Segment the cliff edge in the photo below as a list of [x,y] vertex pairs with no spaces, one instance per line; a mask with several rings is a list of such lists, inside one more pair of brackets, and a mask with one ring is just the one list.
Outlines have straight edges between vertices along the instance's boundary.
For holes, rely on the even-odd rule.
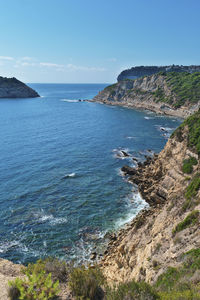
[[0,77],[0,98],[29,98],[40,97],[38,93],[36,91],[29,87],[27,85],[15,78],[12,78]]
[[200,72],[190,73],[186,72],[176,73],[178,72],[160,73],[133,80],[124,80],[112,85],[108,86],[91,100],[93,101],[111,105],[119,105],[139,109],[147,109],[158,113],[175,116],[186,118],[187,117],[199,109],[200,105]]
[[173,134],[160,154],[136,169],[124,166],[122,171],[129,175],[129,179],[133,184],[137,184],[140,192],[145,200],[149,203],[150,207],[142,212],[125,228],[120,231],[117,237],[110,242],[105,256],[101,262],[102,269],[107,279],[111,282],[126,282],[134,279],[139,281],[144,280],[152,284],[155,283],[159,276],[170,267],[177,267],[183,263],[184,254],[191,250],[200,248],[200,233],[199,229],[200,221],[200,153],[200,110],[192,116],[185,120],[177,130]]

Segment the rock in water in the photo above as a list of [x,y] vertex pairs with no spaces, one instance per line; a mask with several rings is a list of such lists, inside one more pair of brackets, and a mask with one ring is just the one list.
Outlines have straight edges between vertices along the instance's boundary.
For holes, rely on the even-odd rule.
[[122,167],[121,170],[123,172],[127,175],[136,175],[137,174],[137,170],[129,166],[126,165]]
[[29,87],[25,84],[17,79],[13,77],[13,78],[0,77],[0,98],[29,98],[40,97],[38,93],[36,91]]

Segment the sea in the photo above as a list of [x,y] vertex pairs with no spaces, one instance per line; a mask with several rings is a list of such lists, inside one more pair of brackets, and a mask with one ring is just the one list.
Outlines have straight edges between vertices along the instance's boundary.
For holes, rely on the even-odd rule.
[[[90,261],[91,252],[103,253],[109,232],[115,232],[133,219],[141,209],[147,205],[138,192],[137,187],[130,184],[120,170],[123,165],[137,166],[137,161],[144,161],[146,156],[150,156],[161,151],[173,131],[181,123],[180,119],[158,115],[148,111],[138,111],[117,106],[111,106],[79,100],[91,99],[108,84],[28,84],[40,94],[41,98],[23,99],[0,99],[0,244],[0,257],[5,258],[17,263],[28,263],[47,256],[53,256],[66,260],[74,260],[81,263]],[[123,150],[128,156],[124,155]]]

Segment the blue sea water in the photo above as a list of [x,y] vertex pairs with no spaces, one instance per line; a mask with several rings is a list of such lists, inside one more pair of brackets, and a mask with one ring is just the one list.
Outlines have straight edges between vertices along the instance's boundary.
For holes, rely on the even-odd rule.
[[134,165],[132,158],[119,157],[121,148],[142,161],[145,154],[149,154],[148,149],[158,152],[163,148],[170,133],[180,124],[180,120],[174,118],[159,116],[149,112],[142,112],[120,107],[110,106],[87,102],[79,102],[78,99],[90,99],[106,86],[102,84],[30,84],[43,97],[31,99],[0,99],[0,139],[1,143],[0,152],[0,257],[10,259],[15,262],[25,263],[47,255],[51,255],[66,259],[72,259],[77,258],[83,261],[88,259],[92,251],[103,244],[106,232],[117,229],[132,219],[145,204],[136,190],[125,178],[121,176],[120,169],[124,164]]

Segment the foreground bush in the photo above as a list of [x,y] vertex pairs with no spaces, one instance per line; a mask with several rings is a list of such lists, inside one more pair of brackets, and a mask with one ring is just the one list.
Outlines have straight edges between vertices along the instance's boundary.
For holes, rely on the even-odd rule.
[[67,280],[70,269],[70,266],[65,263],[67,262],[61,261],[59,259],[51,257],[49,257],[45,259],[44,260],[40,259],[34,264],[33,263],[28,265],[27,270],[30,273],[39,273],[45,271],[46,275],[47,274],[51,273],[53,282],[54,281],[59,280],[59,282],[66,282]]
[[84,266],[73,268],[69,276],[69,286],[73,294],[76,298],[77,299],[86,300],[98,300],[103,299],[103,291],[101,287],[104,283],[105,282],[104,277],[102,273],[99,268],[95,267],[89,267],[87,268]]
[[[27,275],[23,278],[18,278],[14,281],[9,281],[9,289],[8,293],[11,300],[44,300],[53,299],[59,292],[59,281],[57,278],[60,276],[59,269],[53,273],[53,279],[51,272],[46,271],[46,266],[47,260],[41,261],[43,260],[38,260],[36,264],[29,264],[27,268],[24,271],[24,275]],[[51,268],[57,262],[52,260],[51,263]],[[47,262],[50,262],[49,258]]]
[[[59,290],[58,285],[59,287],[59,282],[57,281],[54,283],[51,278],[51,274],[50,272],[47,276],[45,272],[44,272],[39,273],[27,274],[26,273],[27,277],[26,279],[22,279],[18,278],[13,282],[9,282],[10,287],[10,291],[9,293],[10,299],[14,300],[18,299],[23,300],[45,300],[52,299],[57,295],[58,295]],[[12,292],[15,291],[14,293]]]
[[187,299],[195,300],[200,299],[200,249],[196,248],[198,249],[193,249],[189,251],[182,255],[181,260],[182,260],[182,264],[180,267],[176,268],[169,267],[166,272],[165,272],[158,277],[157,281],[154,286],[157,291],[158,291],[160,296],[162,300],[189,300]]
[[152,300],[161,299],[153,287],[152,287],[148,284],[144,282],[138,282],[132,281],[132,282],[121,284],[116,288],[108,288],[105,299],[108,300]]

